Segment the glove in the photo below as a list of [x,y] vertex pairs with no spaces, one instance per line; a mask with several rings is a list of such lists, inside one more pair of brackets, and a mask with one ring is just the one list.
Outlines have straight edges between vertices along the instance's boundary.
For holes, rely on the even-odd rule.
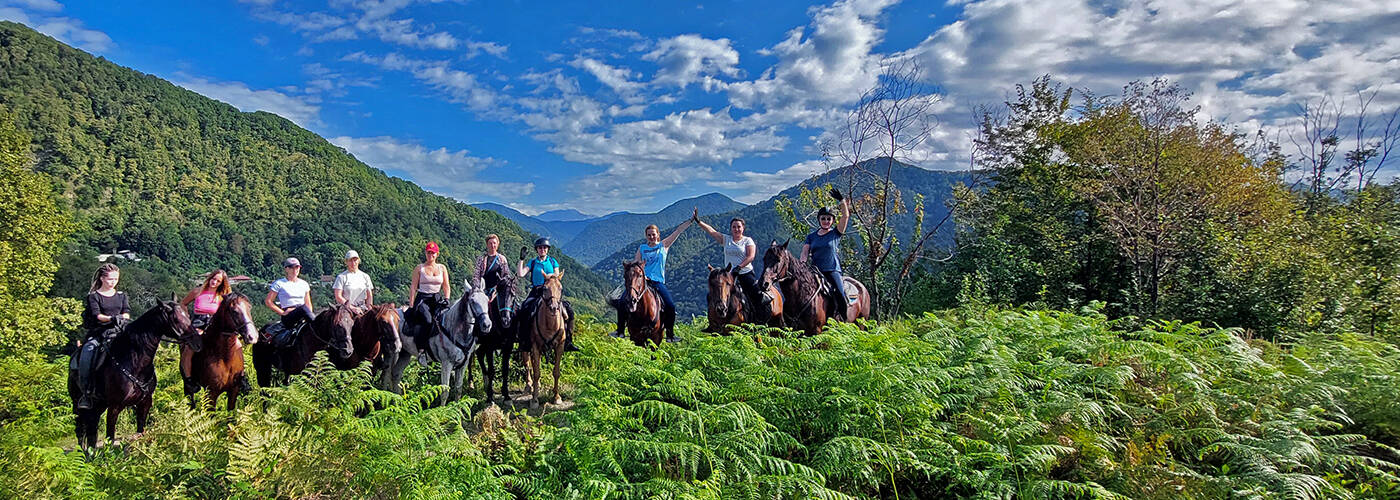
[[833,188],[830,191],[830,195],[839,202],[843,201],[843,197],[837,189]]
[[523,245],[520,249],[519,256],[519,260],[523,261],[527,259],[528,255],[528,248],[524,246]]

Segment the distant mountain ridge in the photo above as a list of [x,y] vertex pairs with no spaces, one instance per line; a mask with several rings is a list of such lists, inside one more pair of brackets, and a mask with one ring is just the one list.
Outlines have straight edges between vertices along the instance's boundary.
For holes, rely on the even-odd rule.
[[[667,284],[675,299],[680,317],[706,314],[708,265],[723,266],[723,249],[698,228],[692,228],[680,237],[668,253]],[[754,239],[758,247],[755,269],[761,272],[761,255],[773,241],[781,242],[791,237],[794,255],[800,251],[803,235],[792,235],[778,217],[773,203],[780,198],[795,199],[804,185],[809,188],[829,183],[844,189],[844,168],[829,171],[803,181],[762,202],[734,211],[701,217],[723,235],[728,233],[728,221],[735,216],[746,220],[746,235]],[[892,168],[892,181],[901,190],[906,209],[912,209],[915,193],[924,195],[925,223],[926,228],[949,212],[944,202],[952,198],[955,185],[971,183],[969,173],[928,170],[896,161]],[[638,237],[591,266],[592,270],[612,283],[620,283],[620,262],[634,257],[642,238]],[[913,230],[913,215],[907,212],[893,217],[897,237],[904,241],[909,240]],[[931,245],[945,246],[952,243],[953,226],[950,220],[931,241]],[[858,244],[858,238],[853,235],[843,240],[843,247]],[[876,159],[868,166],[882,168],[889,159]],[[675,224],[662,230],[669,233]]]
[[562,209],[558,210],[553,210],[542,213],[535,216],[537,219],[549,222],[565,222],[591,220],[597,219],[598,217],[587,215],[573,209]]
[[592,221],[573,238],[562,246],[564,252],[590,266],[617,250],[618,241],[642,237],[645,226],[653,224],[663,228],[674,227],[690,217],[693,208],[699,211],[702,216],[729,212],[742,209],[745,205],[719,193],[710,193],[701,196],[679,200],[656,213],[645,214],[627,213],[616,214]]

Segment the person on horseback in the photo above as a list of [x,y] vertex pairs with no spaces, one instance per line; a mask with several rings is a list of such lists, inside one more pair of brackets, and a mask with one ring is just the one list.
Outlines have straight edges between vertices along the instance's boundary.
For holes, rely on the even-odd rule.
[[694,211],[692,221],[698,224],[710,237],[723,246],[725,264],[732,268],[742,291],[748,299],[750,304],[766,304],[773,299],[765,292],[761,292],[753,266],[753,262],[757,254],[755,241],[745,235],[746,221],[738,216],[730,220],[730,234],[722,234],[698,218],[698,211]]
[[845,292],[839,255],[840,251],[839,242],[849,225],[850,211],[849,203],[834,187],[830,192],[831,196],[840,202],[840,218],[837,224],[835,214],[828,208],[824,206],[819,209],[818,214],[819,228],[807,235],[799,261],[805,263],[810,260],[825,277],[833,299],[833,315],[838,321],[845,320],[848,302]]
[[347,269],[336,276],[332,286],[335,303],[349,307],[352,313],[357,317],[373,306],[373,284],[369,275],[359,269],[360,259],[359,254],[354,250],[347,250],[344,259]]
[[70,369],[77,371],[77,379],[81,394],[77,404],[78,409],[92,408],[95,389],[92,382],[93,375],[105,360],[107,344],[119,335],[131,317],[127,295],[115,289],[120,277],[119,267],[108,262],[97,268],[88,294],[84,299],[83,322],[85,337],[79,344],[79,351],[72,359]]
[[[180,302],[181,307],[192,305],[191,323],[198,333],[202,334],[213,315],[218,309],[224,297],[232,292],[225,270],[217,269],[208,274],[206,280],[201,286],[190,291]],[[191,361],[194,351],[187,345],[181,345],[180,373],[188,385],[191,381]]]
[[[274,343],[282,343],[277,341],[278,337],[293,337],[300,327],[310,323],[313,317],[313,305],[309,283],[299,278],[301,267],[298,258],[289,257],[283,261],[284,277],[273,282],[264,302],[265,306],[274,311],[280,318],[279,323],[274,323],[273,327],[280,327],[281,332],[270,332]],[[290,336],[276,335],[279,333],[292,333]]]
[[432,335],[432,326],[438,314],[450,304],[451,284],[446,266],[437,262],[439,247],[435,242],[429,241],[424,250],[425,261],[416,267],[413,274],[409,297],[410,308],[406,320],[427,328],[417,328],[417,333],[424,338],[417,340],[425,340]]
[[[534,309],[543,290],[543,286],[548,278],[555,277],[560,278],[562,283],[563,268],[555,258],[548,255],[551,248],[551,243],[548,237],[540,237],[535,242],[536,257],[526,262],[528,249],[523,246],[520,250],[520,261],[517,266],[517,277],[523,277],[530,276],[531,288],[522,304],[517,318],[528,318],[533,317]],[[565,310],[567,331],[565,351],[576,351],[580,350],[573,343],[572,327],[574,314],[570,303],[565,300],[562,304]]]
[[[508,259],[503,255],[499,253],[500,240],[497,234],[490,234],[485,238],[486,249],[486,253],[479,257],[476,261],[472,277],[473,283],[483,280],[486,275],[499,269],[509,269]],[[493,301],[495,297],[491,297]]]
[[[689,227],[692,222],[698,220],[698,209],[693,209],[693,217],[685,221],[663,240],[659,234],[659,227],[654,224],[648,226],[644,229],[646,241],[639,246],[636,255],[636,260],[644,263],[644,274],[649,286],[657,292],[664,304],[661,312],[663,327],[666,331],[666,340],[671,343],[680,341],[675,335],[674,328],[676,312],[674,301],[665,284],[665,265],[669,249],[683,231]],[[622,307],[618,307],[618,317],[617,330],[613,336],[621,336],[627,322],[627,313]]]

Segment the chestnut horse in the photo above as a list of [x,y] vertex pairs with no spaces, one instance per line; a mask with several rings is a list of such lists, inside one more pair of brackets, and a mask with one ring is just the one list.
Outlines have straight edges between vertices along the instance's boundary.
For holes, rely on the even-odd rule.
[[[288,376],[302,373],[314,357],[315,353],[324,350],[329,352],[333,359],[336,355],[346,359],[352,356],[352,350],[350,333],[353,328],[354,320],[349,308],[337,306],[323,310],[286,346],[275,346],[267,341],[253,345],[252,353],[259,387],[269,387],[276,384],[285,384]],[[278,373],[274,375],[274,368]]]
[[[775,284],[779,285],[784,295],[791,304],[785,309],[791,312],[785,315],[789,322],[809,335],[821,333],[831,307],[847,307],[844,299],[832,305],[822,290],[825,277],[812,264],[797,261],[787,250],[788,241],[778,245],[775,240],[763,256],[764,270],[759,286],[766,288]],[[867,289],[857,280],[848,277],[843,280],[848,289],[853,287],[858,295],[856,303],[847,308],[846,321],[853,322],[857,319],[868,317],[870,309],[870,297]]]
[[770,285],[767,289],[772,299],[765,308],[762,304],[754,304],[738,284],[738,275],[732,270],[732,266],[727,264],[723,269],[709,266],[710,272],[708,280],[709,290],[707,297],[709,326],[703,331],[710,332],[725,332],[727,327],[748,323],[762,324],[768,326],[783,327],[783,298],[777,287]]
[[142,433],[149,415],[157,382],[153,359],[162,338],[175,339],[197,351],[202,350],[202,342],[192,327],[190,320],[183,307],[173,301],[163,301],[129,323],[117,337],[111,340],[105,362],[90,376],[94,396],[91,408],[79,409],[77,403],[81,396],[76,371],[69,371],[68,390],[74,405],[76,438],[80,447],[86,455],[96,446],[97,428],[102,412],[106,411],[106,439],[114,442],[118,415],[127,407],[134,407],[137,434]]
[[186,384],[184,389],[192,407],[196,404],[194,394],[202,388],[206,390],[208,407],[214,407],[220,395],[227,395],[227,410],[234,410],[245,376],[243,348],[237,339],[241,336],[247,344],[255,344],[259,337],[251,316],[252,305],[247,297],[237,293],[231,293],[222,300],[217,310],[212,316],[201,337],[204,348],[198,352],[193,353],[191,360],[191,384]]
[[527,361],[527,383],[532,396],[531,403],[532,408],[538,407],[538,391],[540,383],[542,354],[545,349],[552,350],[554,393],[553,404],[558,405],[562,403],[559,388],[562,358],[568,334],[567,315],[563,301],[562,285],[558,275],[546,279],[530,322],[524,325],[530,336],[530,349]]
[[663,342],[663,323],[661,318],[662,302],[658,294],[648,285],[644,272],[644,263],[639,261],[624,261],[623,266],[623,278],[624,290],[619,302],[619,306],[628,310],[626,326],[629,338],[638,346],[646,346],[648,339],[657,346]]

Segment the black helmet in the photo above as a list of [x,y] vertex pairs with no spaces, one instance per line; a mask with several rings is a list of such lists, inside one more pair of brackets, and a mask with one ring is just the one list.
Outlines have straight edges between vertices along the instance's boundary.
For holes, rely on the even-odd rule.
[[830,216],[834,218],[835,216],[834,212],[827,207],[824,206],[819,208],[817,215],[819,217],[826,216]]
[[544,246],[545,247],[552,247],[552,246],[548,237],[542,237],[535,240],[534,245],[536,247]]

